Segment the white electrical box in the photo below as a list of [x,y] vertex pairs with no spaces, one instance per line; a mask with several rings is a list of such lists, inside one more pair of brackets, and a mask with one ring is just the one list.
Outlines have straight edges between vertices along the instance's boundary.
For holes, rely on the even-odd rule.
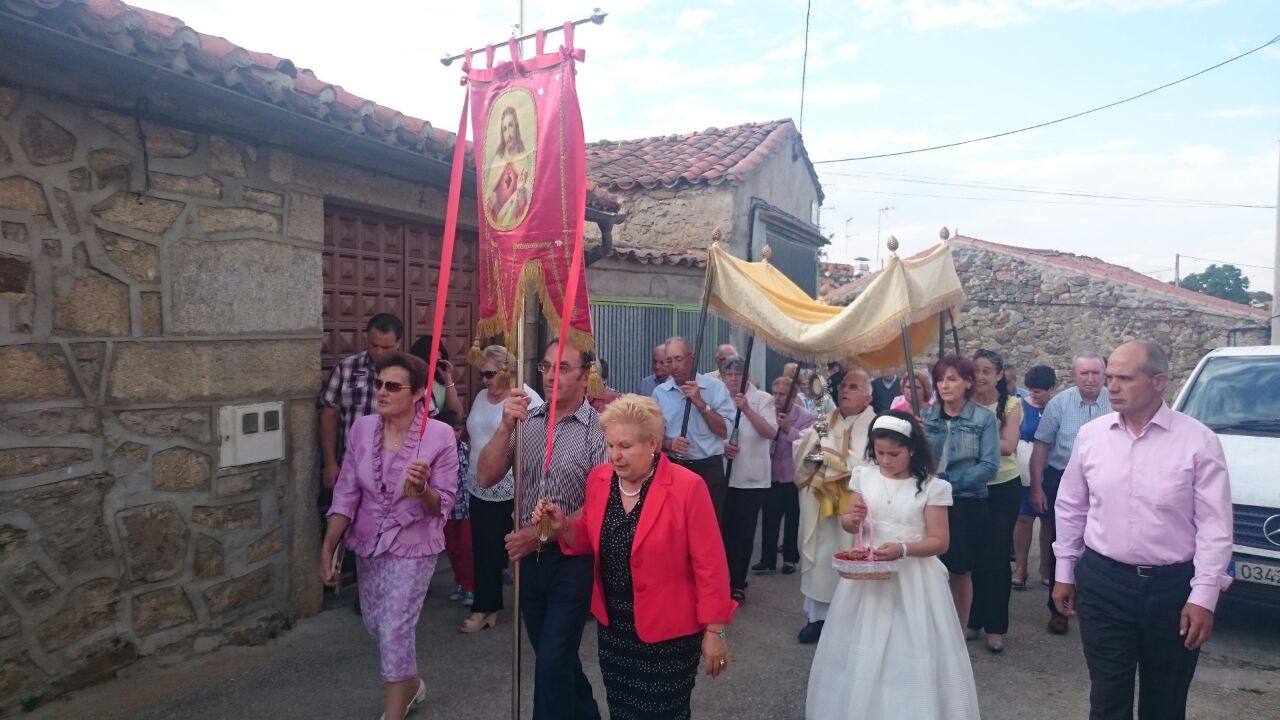
[[283,430],[283,402],[269,402],[239,406],[220,407],[219,423],[221,442],[219,467],[229,467],[281,459],[284,453]]

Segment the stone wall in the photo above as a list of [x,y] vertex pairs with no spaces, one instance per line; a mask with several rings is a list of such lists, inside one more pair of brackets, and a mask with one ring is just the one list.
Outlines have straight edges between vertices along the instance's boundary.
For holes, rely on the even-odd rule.
[[[1263,324],[1244,309],[1239,313],[1180,299],[1139,287],[1039,263],[957,242],[952,245],[956,268],[969,299],[958,321],[962,347],[968,355],[982,346],[1000,351],[1021,373],[1034,364],[1052,365],[1063,382],[1067,382],[1073,353],[1087,349],[1106,354],[1125,341],[1140,338],[1157,342],[1170,353],[1171,380],[1168,398],[1172,399],[1205,352],[1228,344],[1228,329]],[[1250,336],[1248,343],[1266,342],[1258,336]]]
[[[635,190],[618,193],[627,221],[614,227],[614,240],[619,243],[654,249],[686,250],[692,248],[704,249],[710,246],[713,232],[719,227],[726,242],[731,242],[737,232],[743,232],[741,224],[736,224],[733,189],[726,184],[717,186],[703,186],[676,190],[663,188],[651,190]],[[598,242],[598,231],[588,222],[586,235],[589,242]]]
[[[141,658],[164,663],[223,645],[259,641],[318,608],[314,499],[315,414],[313,404],[320,354],[324,189],[297,180],[292,156],[245,140],[142,122],[146,163],[134,118],[0,85],[0,712],[108,677]],[[218,409],[226,404],[284,400],[285,460],[219,470]]]

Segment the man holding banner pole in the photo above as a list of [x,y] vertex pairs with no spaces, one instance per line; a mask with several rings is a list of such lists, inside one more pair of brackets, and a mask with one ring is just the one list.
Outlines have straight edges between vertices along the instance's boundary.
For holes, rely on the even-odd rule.
[[[519,592],[525,625],[535,656],[534,718],[599,719],[599,711],[579,658],[579,645],[589,611],[594,578],[594,556],[564,556],[557,541],[542,542],[537,527],[528,523],[535,505],[543,499],[554,503],[572,515],[584,504],[586,476],[591,469],[605,461],[605,442],[598,415],[586,400],[586,387],[593,360],[592,353],[567,346],[559,363],[558,392],[545,404],[529,411],[529,399],[521,389],[513,389],[504,404],[502,424],[479,456],[476,477],[481,488],[498,484],[513,466],[518,442],[526,460],[516,481],[520,486],[520,505],[516,509],[516,529],[505,538],[511,561],[520,563],[521,585]],[[544,475],[541,461],[545,455],[550,407],[554,402],[556,421],[553,453],[549,472]],[[556,363],[559,340],[554,340],[546,347],[537,369],[548,379]]]

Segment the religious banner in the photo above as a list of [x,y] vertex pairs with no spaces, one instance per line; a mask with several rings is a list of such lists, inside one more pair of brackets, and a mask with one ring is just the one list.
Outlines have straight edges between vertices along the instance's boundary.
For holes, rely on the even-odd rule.
[[586,350],[594,347],[581,249],[586,199],[585,143],[575,83],[575,63],[584,60],[584,52],[573,47],[573,24],[565,23],[563,46],[550,53],[544,52],[545,32],[535,37],[536,56],[524,61],[517,42],[508,42],[511,60],[494,65],[494,46],[485,48],[485,69],[472,68],[470,55],[464,67],[471,109],[480,242],[480,315],[477,334],[488,339],[505,333],[508,347],[514,345],[515,327],[522,314],[526,287],[536,289],[544,316],[553,327],[560,327],[565,313],[569,313],[565,336],[573,346]]

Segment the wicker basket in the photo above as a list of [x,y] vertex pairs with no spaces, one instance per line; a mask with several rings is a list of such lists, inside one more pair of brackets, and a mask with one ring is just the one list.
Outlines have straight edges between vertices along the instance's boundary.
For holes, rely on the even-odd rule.
[[897,561],[877,560],[847,560],[833,555],[832,560],[833,567],[841,577],[851,580],[865,580],[880,581],[890,579],[898,570]]

